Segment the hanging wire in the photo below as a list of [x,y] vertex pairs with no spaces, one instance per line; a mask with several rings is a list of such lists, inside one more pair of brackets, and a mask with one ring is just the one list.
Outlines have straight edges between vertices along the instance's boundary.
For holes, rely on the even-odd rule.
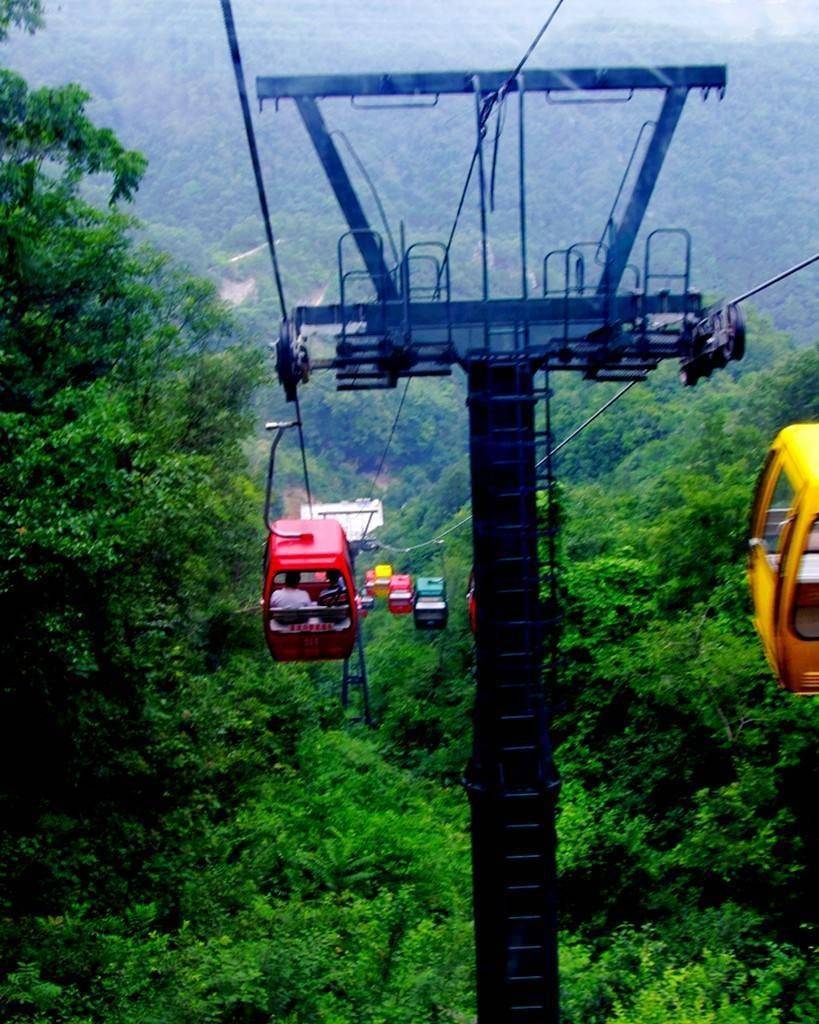
[[489,94],[485,97],[480,119],[481,128],[485,130],[486,123],[495,105],[503,100],[506,94],[515,81],[553,21],[565,0],[557,0],[551,12],[513,71],[499,89]]
[[489,199],[490,211],[494,212],[495,208],[495,188],[500,139],[505,125],[506,117],[505,94],[500,99],[496,119],[490,176],[489,195]]
[[251,116],[242,62],[233,14],[231,0],[221,0],[223,14],[230,52],[232,60],[247,139],[255,180],[257,193],[264,224],[267,242],[270,253],[275,282],[282,318],[287,322],[287,309],[270,216],[258,152],[254,128]]
[[[612,397],[591,416],[554,447],[549,450],[548,454],[536,464],[536,469],[542,468],[556,454],[623,396],[639,381],[632,380]],[[391,545],[383,541],[378,541],[379,546],[387,550],[402,553],[410,553],[441,542],[445,538],[470,522],[474,516],[470,514],[430,540],[406,547]]]
[[479,146],[476,146],[473,152],[470,164],[459,200],[455,216],[445,247],[445,251],[438,277],[438,283],[440,283],[441,276],[444,272],[449,259],[450,251],[463,209],[471,180],[478,157],[479,151]]
[[[811,256],[736,297],[724,303],[718,305],[736,305],[761,292],[811,265],[819,260],[819,251]],[[684,320],[684,314],[671,321],[666,326]]]
[[587,419],[550,451],[548,455],[539,461],[536,465],[537,470],[545,464],[566,445],[608,409],[612,405],[616,402],[637,383],[639,383],[639,379],[634,379],[627,384],[602,406],[591,416]]
[[812,264],[819,261],[819,251],[813,255],[797,264],[737,297],[731,300],[729,304],[738,304],[792,275]]
[[400,262],[396,243],[387,216],[376,187],[358,153],[346,133],[338,129],[333,129],[329,134],[340,138],[347,148],[360,173],[368,186],[375,202],[390,245],[394,261],[396,265]]
[[[486,124],[497,102],[502,102],[505,95],[520,73],[554,19],[565,0],[558,0],[551,12],[512,73],[504,83],[500,89],[487,95],[484,100],[480,115],[478,136],[464,183],[453,223],[445,247],[445,251],[438,277],[438,282],[449,260],[450,249],[456,232],[479,154],[481,145],[486,133]],[[499,132],[496,132],[495,153],[493,160],[493,192],[494,190],[494,168],[496,161],[497,146],[499,142]]]
[[489,194],[490,210],[494,212],[495,206],[495,187],[500,138],[503,131],[505,120],[505,101],[509,88],[515,81],[550,25],[565,0],[558,0],[554,8],[514,70],[504,84],[491,98],[487,97],[489,108],[483,121],[484,125],[493,105],[498,104],[498,110],[493,147]]
[[296,392],[295,403],[299,438],[302,460],[304,479],[309,511],[309,518],[313,519],[313,502],[308,471],[301,413],[298,392]]
[[512,84],[520,73],[551,24],[563,3],[565,0],[558,0],[548,17],[514,70],[503,88],[506,89]]
[[392,426],[377,469],[372,480],[369,501],[373,500],[377,483],[384,466],[388,452],[396,430],[401,413],[403,409],[411,378],[407,377],[404,389],[393,421]]
[[427,541],[406,547],[396,546],[380,540],[378,542],[379,547],[390,551],[404,554],[413,552],[442,542],[445,538],[471,521],[473,517],[470,514],[437,536]]
[[[369,501],[373,501],[378,480],[383,469],[390,446],[396,430],[401,413],[403,409],[411,378],[407,377],[403,392],[396,412],[390,432],[377,469],[373,477],[371,485]],[[362,535],[362,540],[366,539],[373,517],[371,513]]]

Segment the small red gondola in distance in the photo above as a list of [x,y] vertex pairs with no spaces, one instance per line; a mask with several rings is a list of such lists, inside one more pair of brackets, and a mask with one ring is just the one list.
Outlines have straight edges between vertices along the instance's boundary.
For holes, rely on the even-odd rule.
[[355,642],[358,618],[351,553],[346,536],[340,524],[332,519],[302,520],[281,519],[272,524],[266,547],[263,596],[263,617],[266,643],[274,659],[280,661],[342,660],[350,656]]
[[393,574],[390,581],[388,595],[388,609],[392,614],[399,615],[412,613],[414,605],[414,592],[411,574]]
[[819,695],[819,424],[796,424],[783,429],[773,443],[757,489],[751,523],[749,577],[755,612],[754,620],[769,662],[781,685],[794,693]]

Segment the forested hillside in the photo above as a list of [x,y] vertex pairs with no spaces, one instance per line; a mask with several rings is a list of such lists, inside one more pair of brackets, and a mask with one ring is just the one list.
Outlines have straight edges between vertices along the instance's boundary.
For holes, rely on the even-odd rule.
[[[819,23],[803,12],[799,18],[815,35],[723,37],[718,21],[693,4],[682,5],[676,29],[641,20],[650,4],[630,2],[617,21],[585,2],[567,4],[534,57],[538,67],[665,63],[728,63],[730,84],[722,105],[691,97],[652,204],[649,226],[683,223],[694,232],[695,279],[715,292],[737,293],[812,248],[813,170],[819,150],[819,134],[811,114],[819,82],[814,56]],[[121,4],[105,0],[66,0],[50,8],[46,35],[14,38],[6,47],[6,60],[37,84],[79,80],[92,92],[94,116],[148,156],[150,163],[136,207],[160,245],[185,258],[197,271],[213,268],[244,278],[255,275],[261,296],[269,294],[264,253],[225,268],[225,260],[262,242],[218,3]],[[274,14],[259,0],[237,0],[236,13],[248,75],[367,70],[513,66],[542,16],[537,3],[452,0],[446,10],[428,0],[327,5],[324,0],[280,5]],[[533,173],[530,188],[532,266],[537,272],[544,252],[578,238],[599,237],[640,122],[656,115],[655,98],[587,108],[532,105],[529,115]],[[469,158],[473,125],[470,105],[442,99],[435,111],[354,112],[344,100],[325,104],[329,126],[346,130],[379,186],[394,232],[403,217],[410,239],[446,236]],[[293,301],[305,300],[334,279],[333,245],[341,223],[302,127],[289,104],[277,114],[269,105],[258,119],[264,162]],[[780,324],[809,342],[816,301],[809,283],[764,298]],[[498,212],[489,227],[497,246],[509,245],[516,225],[511,216],[516,176],[512,132],[499,162]],[[455,279],[466,284],[478,225],[475,209],[455,250]],[[362,183],[363,201],[373,207]]]
[[[226,259],[258,244],[261,234],[216,6],[99,3],[46,9],[47,28],[5,46],[12,70],[0,70],[0,444],[3,761],[0,789],[0,1018],[13,1024],[467,1024],[475,1018],[468,819],[460,778],[469,753],[473,655],[462,595],[472,559],[469,529],[453,532],[443,554],[454,610],[446,633],[427,637],[380,611],[364,624],[377,730],[346,724],[338,702],[339,667],[272,666],[258,623],[262,419],[283,411],[263,348],[276,329],[264,252],[235,266]],[[819,705],[778,692],[752,632],[744,575],[746,520],[755,478],[772,435],[787,422],[819,419],[819,351],[807,283],[771,299],[775,321],[752,315],[747,360],[685,391],[669,366],[638,387],[561,454],[561,589],[566,617],[554,729],[563,787],[559,817],[565,1024],[812,1024],[819,1019],[816,916]],[[658,27],[654,52],[668,60],[737,58],[740,70],[724,105],[693,106],[657,200],[657,221],[685,220],[702,248],[697,281],[710,292],[741,288],[809,251],[817,207],[809,173],[817,141],[804,110],[816,74],[808,41],[766,40],[722,48],[711,40],[673,45]],[[413,382],[377,493],[387,495],[386,539],[409,546],[468,512],[462,380],[440,383]],[[338,217],[319,192],[319,177],[288,113],[264,113],[266,155],[291,295],[303,298],[326,283]],[[308,452],[318,498],[366,494],[400,396],[339,396],[326,376],[303,389]],[[383,175],[392,211],[412,210],[414,234],[447,226],[461,178],[452,151],[468,154],[467,122],[454,121],[422,166],[398,126],[370,135],[358,120],[356,143]],[[604,220],[617,169],[561,158],[543,135],[542,213],[554,245]],[[283,15],[281,50],[248,40],[255,71],[271,53],[290,70],[312,66],[305,38],[340,65],[381,66],[360,35],[378,20],[362,3],[355,33],[316,2]],[[555,35],[562,63],[636,59],[637,35],[598,24],[579,40]],[[607,397],[608,389],[560,380],[555,404],[560,437]],[[383,59],[441,65],[472,59],[430,31]],[[506,15],[497,51],[489,38],[475,54],[494,64],[514,61],[521,42]],[[613,123],[583,112],[570,122],[591,154]],[[254,293],[234,309],[217,299],[223,280],[256,277]],[[279,507],[298,503],[298,462],[292,448],[285,455]],[[573,230],[586,201],[572,175],[593,194],[600,216]],[[249,24],[271,33],[267,7],[247,5]],[[417,553],[400,567],[437,570],[439,556]],[[0,32],[14,13],[37,5],[0,2]],[[468,264],[473,227],[465,232],[460,257]],[[568,176],[557,202],[552,170]]]
[[[236,314],[250,336],[263,345],[274,336],[277,317],[266,252],[256,249],[263,238],[218,5],[65,1],[49,8],[47,32],[32,37],[16,34],[4,47],[7,61],[36,84],[77,80],[92,93],[92,115],[150,160],[135,206],[149,240],[207,276],[238,305]],[[815,249],[815,173],[819,136],[811,111],[818,88],[814,35],[721,37],[720,25],[738,28],[743,4],[721,5],[718,19],[689,4],[664,28],[635,0],[617,21],[602,17],[598,8],[568,2],[533,59],[541,66],[725,62],[730,68],[726,99],[690,97],[647,216],[645,229],[683,223],[693,234],[694,283],[713,296],[737,294]],[[272,73],[513,65],[542,12],[529,0],[505,4],[453,0],[445,10],[428,0],[418,3],[328,5],[321,0],[281,6],[274,15],[256,0],[237,0],[236,13],[248,76]],[[585,107],[529,104],[529,176],[530,264],[537,287],[544,252],[582,238],[599,238],[639,126],[657,113],[655,97],[626,103]],[[474,126],[470,104],[444,98],[434,110],[358,111],[342,100],[325,102],[328,125],[346,132],[379,188],[394,234],[403,218],[410,239],[446,238],[468,163]],[[293,106],[284,104],[278,114],[270,104],[256,120],[290,302],[303,302],[336,295],[335,243],[343,224]],[[392,417],[393,394],[372,396],[362,417],[349,397],[325,401],[318,381],[303,397],[307,423],[328,423],[319,440],[327,460],[317,471],[320,497],[364,492],[380,454],[380,438],[366,420]],[[417,488],[413,472],[427,473],[450,461],[451,451],[435,442],[464,423],[459,390],[425,388],[428,405],[409,393],[407,427],[392,452],[388,499],[396,510]],[[514,127],[502,139],[494,213],[491,219],[495,295],[517,288]],[[818,311],[813,281],[806,276],[760,297],[759,302],[801,344],[811,344]],[[478,286],[478,214],[472,195],[453,247],[453,287],[462,295]],[[374,223],[379,221],[371,196],[345,149],[351,172]],[[283,483],[298,487],[298,463],[284,464]],[[420,461],[413,439],[421,429],[426,457]],[[275,393],[264,398],[265,415],[279,402]],[[103,188],[93,183],[86,192],[102,202]],[[816,29],[815,21],[802,12],[800,24]],[[760,21],[748,13],[748,32]]]

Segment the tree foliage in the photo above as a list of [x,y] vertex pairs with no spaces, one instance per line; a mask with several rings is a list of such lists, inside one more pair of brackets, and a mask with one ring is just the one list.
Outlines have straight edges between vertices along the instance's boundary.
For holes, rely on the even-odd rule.
[[6,39],[11,27],[22,29],[31,34],[43,26],[43,0],[0,0],[0,40]]
[[[135,223],[116,206],[98,209],[83,197],[100,174],[114,204],[135,194],[144,161],[86,119],[84,93],[75,87],[32,91],[14,74],[0,74],[0,544],[0,657],[5,670],[0,696],[0,1016],[12,1024],[315,1024],[467,1024],[474,1016],[468,812],[458,781],[469,752],[473,657],[462,599],[471,557],[468,530],[408,559],[407,569],[447,575],[453,614],[445,634],[420,636],[380,609],[364,627],[379,728],[374,734],[346,725],[338,704],[338,666],[271,666],[256,617],[259,477],[248,464],[254,394],[262,377],[259,353],[206,284],[134,239]],[[815,963],[819,706],[777,693],[750,626],[743,574],[744,524],[757,470],[771,436],[790,419],[816,419],[819,350],[795,350],[765,322],[755,322],[748,366],[683,392],[663,371],[563,452],[561,571],[565,664],[554,696],[554,731],[563,785],[559,820],[565,1024],[807,1024],[819,1019]],[[463,461],[453,457],[458,392],[445,383],[409,405],[387,484],[396,508],[385,535],[410,544],[463,517],[467,483]],[[372,469],[373,421],[310,383],[328,445],[313,457],[317,486],[329,491]],[[575,382],[560,391],[560,431],[580,419],[593,399]]]
[[132,198],[146,167],[146,161],[139,153],[124,149],[110,129],[98,128],[84,114],[89,95],[76,85],[30,90],[21,77],[5,69],[0,69],[0,198],[11,210],[17,209],[21,216],[38,199],[48,201],[54,192],[43,188],[43,164],[60,172],[55,182],[71,194],[84,174],[109,173],[113,180],[109,202]]

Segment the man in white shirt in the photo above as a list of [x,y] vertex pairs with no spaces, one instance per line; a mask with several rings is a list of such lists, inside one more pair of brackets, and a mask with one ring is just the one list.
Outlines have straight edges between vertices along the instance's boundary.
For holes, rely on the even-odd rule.
[[300,578],[300,573],[296,571],[286,572],[284,587],[276,590],[272,594],[270,600],[270,610],[283,609],[287,610],[303,608],[313,603],[310,595],[306,590],[299,588]]

